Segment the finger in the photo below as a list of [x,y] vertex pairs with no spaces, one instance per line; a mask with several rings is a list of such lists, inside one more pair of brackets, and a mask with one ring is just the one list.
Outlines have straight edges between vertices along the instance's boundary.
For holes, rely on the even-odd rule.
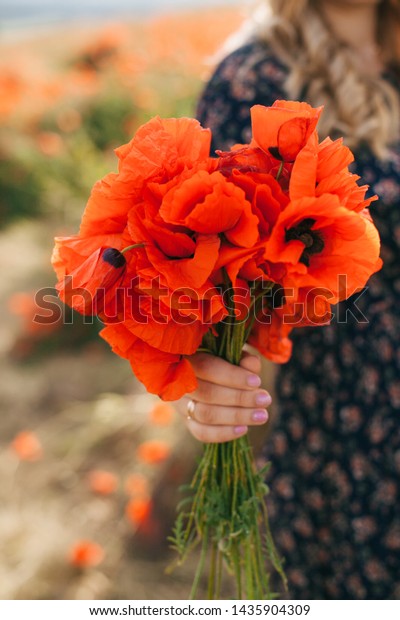
[[261,361],[259,357],[255,355],[248,352],[244,351],[242,357],[240,361],[240,367],[245,369],[256,375],[260,375],[261,371]]
[[221,443],[230,441],[246,434],[249,429],[245,426],[238,426],[234,427],[226,426],[210,426],[199,423],[192,419],[186,421],[188,429],[195,438],[204,443]]
[[227,407],[245,407],[243,408],[266,407],[272,403],[272,398],[266,390],[251,390],[230,388],[223,385],[217,385],[213,383],[199,379],[197,389],[189,395],[196,402],[206,403],[210,405],[223,405]]
[[[190,413],[190,417],[197,422],[207,425],[225,426],[238,426],[261,425],[267,422],[268,418],[268,411],[264,408],[238,408],[206,404],[201,402],[194,402],[194,411]],[[182,412],[186,418],[188,415],[188,404],[191,399],[185,399],[187,403],[183,403]]]
[[250,390],[259,387],[262,381],[258,375],[240,366],[236,366],[220,358],[204,353],[198,353],[190,357],[190,362],[198,379],[201,379],[208,382],[224,386]]

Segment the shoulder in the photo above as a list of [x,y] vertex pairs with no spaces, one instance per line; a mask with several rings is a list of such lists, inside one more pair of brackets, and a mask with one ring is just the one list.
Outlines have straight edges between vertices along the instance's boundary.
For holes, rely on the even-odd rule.
[[261,41],[252,41],[230,53],[217,66],[205,87],[198,104],[197,117],[203,126],[212,128],[214,138],[214,148],[228,148],[236,142],[240,142],[249,140],[250,124],[250,107],[256,104],[270,105],[277,99],[286,98],[284,85],[289,71],[265,43]]

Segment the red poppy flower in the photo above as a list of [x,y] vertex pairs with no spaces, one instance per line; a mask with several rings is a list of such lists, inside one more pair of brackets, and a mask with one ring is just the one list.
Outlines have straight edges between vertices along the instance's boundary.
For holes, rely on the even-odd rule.
[[252,261],[255,277],[247,279],[255,279],[264,275],[264,272],[258,267],[258,263],[263,259],[263,254],[265,249],[263,244],[259,244],[251,248],[238,248],[229,244],[223,244],[223,245],[219,253],[218,261],[216,265],[216,270],[225,269],[231,283],[235,286],[242,269]]
[[197,385],[197,381],[191,365],[182,355],[163,352],[149,345],[133,334],[123,323],[108,325],[99,333],[110,345],[113,351],[122,357],[128,359],[135,375],[146,387],[150,393],[158,394],[163,400],[177,400],[187,392],[195,391]]
[[147,192],[146,200],[139,203],[129,212],[128,229],[132,243],[144,243],[145,247],[139,255],[139,261],[137,265],[137,273],[146,279],[153,278],[159,278],[161,285],[172,290],[186,287],[198,289],[205,285],[214,267],[217,258],[220,245],[220,240],[217,234],[206,234],[196,233],[179,225],[173,225],[166,222],[161,218],[159,211],[162,202],[157,191],[158,187],[153,184],[152,191]]
[[201,162],[207,159],[210,153],[211,133],[209,129],[202,128],[198,121],[190,118],[176,118],[163,119],[156,116],[138,129],[133,139],[127,144],[115,150],[120,160],[119,171],[121,181],[135,182],[136,186],[142,187],[150,179],[159,180],[163,175],[170,179],[186,167],[191,167],[197,162]]
[[[203,337],[212,324],[219,322],[227,313],[221,294],[211,283],[209,288],[204,287],[200,289],[186,288],[173,290],[160,286],[159,282],[151,279],[147,282],[141,278],[131,279],[130,286],[126,286],[121,290],[117,302],[119,322],[123,322],[129,332],[152,347],[167,353],[187,355],[193,354],[200,345]],[[124,279],[129,282],[129,273]],[[109,323],[118,321],[105,321]]]
[[380,244],[377,230],[368,218],[342,207],[337,196],[325,194],[317,198],[305,198],[291,202],[281,214],[266,245],[265,258],[270,262],[284,263],[289,276],[296,279],[300,286],[321,286],[330,290],[336,301],[348,296],[364,286],[369,276],[381,267],[379,256]]
[[127,183],[121,183],[118,174],[111,173],[95,183],[93,187],[83,215],[79,231],[80,237],[90,238],[97,234],[112,235],[121,235],[126,227],[127,215],[132,205],[132,195],[135,188]]
[[218,156],[217,165],[217,169],[228,178],[231,176],[234,170],[239,170],[243,173],[252,172],[261,172],[270,174],[274,178],[280,166],[276,159],[269,152],[265,152],[260,148],[256,146],[238,144],[231,147],[229,151],[216,150]]
[[341,206],[353,211],[359,212],[368,207],[378,197],[374,196],[365,198],[368,185],[360,186],[356,183],[360,177],[350,172],[348,166],[354,158],[351,152],[343,143],[341,139],[334,141],[327,137],[320,145],[314,133],[298,155],[292,169],[289,188],[290,198],[294,200],[310,196],[321,196],[328,193],[338,196]]
[[162,119],[156,116],[139,129],[132,140],[115,151],[119,159],[119,172],[110,174],[94,186],[83,216],[79,235],[87,237],[100,232],[109,233],[121,233],[125,228],[129,211],[139,202],[144,189],[149,182],[166,182],[184,170],[208,158],[210,150],[211,134],[209,130],[203,129],[196,120],[184,118],[176,119]]
[[313,108],[306,103],[287,101],[275,101],[274,105],[267,107],[258,104],[251,108],[252,133],[253,137],[252,146],[256,145],[265,152],[270,154],[278,160],[286,162],[294,162],[300,150],[304,147],[313,131],[314,131],[323,107]]
[[348,168],[348,167],[354,160],[354,156],[350,149],[343,144],[343,137],[333,141],[329,136],[318,145],[318,157],[317,178],[317,182],[319,182],[324,178],[334,175]]
[[65,276],[70,274],[81,266],[83,262],[102,247],[111,247],[121,250],[123,246],[120,235],[112,234],[95,234],[91,237],[85,238],[77,235],[66,237],[56,237],[51,259],[52,265],[56,273],[58,280],[62,280]]
[[263,158],[255,155],[252,149],[248,149],[250,168],[246,167],[246,156],[245,149],[240,149],[240,157],[236,158],[234,152],[231,158],[229,153],[222,153],[223,157],[229,161],[228,165],[221,161],[221,169],[233,183],[243,189],[247,200],[251,205],[251,210],[257,218],[259,239],[248,248],[239,248],[224,240],[220,249],[216,269],[225,268],[232,283],[235,287],[237,277],[250,281],[261,278],[274,281],[277,276],[270,272],[275,271],[275,267],[271,268],[265,261],[263,257],[264,251],[264,243],[269,236],[281,211],[289,204],[289,199],[278,181],[270,174],[256,167],[263,164]]
[[332,304],[336,299],[328,289],[319,287],[306,288],[302,287],[299,289],[285,289],[285,303],[280,311],[283,321],[287,324],[297,328],[302,327],[324,325],[329,324],[333,316],[332,311]]
[[219,257],[216,267],[219,269],[224,268],[233,286],[237,285],[238,278],[251,282],[259,281],[276,282],[281,282],[287,273],[287,269],[283,263],[274,263],[266,260],[265,256],[266,242],[258,244],[252,248],[248,249],[240,249],[225,243],[220,250]]
[[[138,322],[127,318],[123,321],[126,329],[145,343],[159,351],[173,354],[190,355],[196,352],[201,343],[203,336],[208,330],[210,326],[194,319],[184,323],[182,316],[179,323],[172,316],[170,320],[164,315],[157,314],[157,309],[156,302],[150,298],[146,298],[147,304],[147,314],[142,315],[148,319]],[[141,304],[142,312],[144,309],[144,303]]]
[[292,342],[288,337],[293,328],[290,324],[284,322],[281,315],[273,311],[271,313],[257,317],[248,340],[249,344],[253,346],[265,357],[276,363],[284,363],[289,360],[292,352]]
[[187,178],[183,177],[179,183],[169,190],[163,198],[159,213],[161,218],[168,223],[183,226],[192,231],[205,234],[224,233],[228,240],[240,246],[250,247],[258,240],[258,219],[253,213],[243,191],[236,185],[230,182],[218,171],[210,173],[204,170],[199,170],[198,174],[192,174]]
[[209,280],[215,266],[221,241],[219,233],[223,233],[225,237],[233,243],[240,246],[250,246],[258,240],[258,219],[241,189],[228,181],[222,174],[203,169],[180,175],[170,185],[153,183],[149,185],[141,203],[129,213],[128,229],[133,242],[146,243],[142,255],[148,260],[138,267],[138,274],[149,276],[151,269],[153,277],[159,277],[162,284],[172,290],[187,287],[197,290],[208,283],[206,288],[211,288]]
[[242,188],[245,193],[247,199],[251,204],[252,211],[257,217],[260,237],[264,238],[269,235],[281,211],[286,207],[289,202],[289,198],[283,190],[278,182],[272,175],[261,172],[244,172],[240,170],[234,170],[231,179],[236,185]]
[[100,314],[104,309],[107,303],[107,298],[115,296],[115,288],[122,280],[126,266],[126,259],[120,251],[114,248],[102,248],[98,249],[75,269],[56,284],[56,288],[62,301],[84,315],[91,314]]
[[[139,275],[143,270],[145,276],[148,272],[147,268],[151,269],[154,278],[159,277],[161,284],[172,290],[186,287],[198,289],[206,283],[210,276],[217,260],[220,241],[218,235],[194,234],[190,235],[179,233],[175,234],[176,243],[175,248],[175,254],[165,253],[153,232],[156,228],[160,229],[160,225],[156,222],[150,223],[150,216],[143,205],[140,209],[131,212],[129,216],[129,232],[135,244],[145,242],[145,247],[142,253],[146,260],[143,266],[139,265]],[[164,236],[167,241],[171,233],[168,232]],[[174,251],[168,247],[168,252]]]

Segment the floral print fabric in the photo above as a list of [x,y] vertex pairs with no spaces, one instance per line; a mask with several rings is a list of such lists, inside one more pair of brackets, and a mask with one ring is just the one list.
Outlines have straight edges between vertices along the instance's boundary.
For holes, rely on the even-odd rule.
[[[356,165],[353,169],[380,199],[371,205],[371,214],[381,235],[384,266],[370,281],[362,293],[336,307],[336,314],[331,326],[293,331],[293,356],[287,364],[279,366],[276,389],[279,411],[265,449],[265,456],[272,463],[267,479],[271,492],[267,499],[274,537],[280,552],[284,556],[289,585],[289,599],[400,599],[400,147],[399,143],[386,162],[379,161],[366,149],[356,153]],[[250,136],[250,107],[255,104],[271,105],[276,99],[288,99],[284,87],[287,70],[261,42],[252,42],[234,52],[222,61],[207,85],[198,106],[198,117],[203,126],[212,128],[213,148],[228,149],[234,143],[248,141]]]

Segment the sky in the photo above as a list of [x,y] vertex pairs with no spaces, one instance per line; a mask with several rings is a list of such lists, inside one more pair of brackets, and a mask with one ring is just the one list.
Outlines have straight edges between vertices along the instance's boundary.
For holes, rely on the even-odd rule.
[[98,17],[117,18],[122,15],[153,14],[159,11],[168,11],[169,9],[188,8],[199,6],[216,6],[224,4],[239,4],[241,0],[0,0],[0,28],[15,27],[29,23],[43,24],[63,21],[67,19],[76,19],[88,17]]

